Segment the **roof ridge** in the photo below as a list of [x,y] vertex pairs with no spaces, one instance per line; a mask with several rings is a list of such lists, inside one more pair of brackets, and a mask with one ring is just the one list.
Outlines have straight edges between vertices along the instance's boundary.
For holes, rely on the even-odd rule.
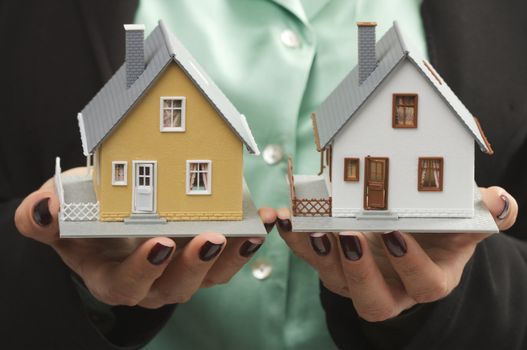
[[410,52],[408,47],[404,36],[399,27],[399,25],[397,21],[395,19],[393,22],[393,27],[397,36],[398,40],[399,44],[400,43],[402,51],[407,55]]
[[165,43],[166,46],[170,56],[175,57],[176,55],[176,50],[171,38],[170,34],[163,20],[161,18],[158,22],[158,26],[160,27]]

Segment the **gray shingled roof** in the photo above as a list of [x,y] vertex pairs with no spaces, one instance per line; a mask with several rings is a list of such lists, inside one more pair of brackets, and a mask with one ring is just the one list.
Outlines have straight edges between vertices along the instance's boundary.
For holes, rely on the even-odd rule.
[[146,69],[130,88],[126,88],[126,68],[124,63],[114,75],[78,115],[79,125],[84,153],[86,155],[92,153],[130,111],[138,100],[155,81],[169,64],[174,61],[181,67],[228,124],[232,130],[242,141],[246,146],[250,153],[259,154],[258,148],[244,115],[239,112],[174,35],[168,31],[163,22],[159,20],[159,24],[145,40],[145,55]]
[[406,59],[410,60],[427,79],[459,118],[462,123],[473,136],[482,151],[491,154],[492,150],[484,137],[472,115],[459,99],[441,78],[441,84],[434,76],[437,72],[432,73],[424,64],[424,59],[414,50],[409,49],[399,29],[396,21],[393,25],[376,44],[378,66],[366,80],[359,86],[358,65],[352,70],[319,107],[315,114],[318,139],[320,148],[325,148],[330,144],[339,132],[356,113],[374,91],[397,66]]

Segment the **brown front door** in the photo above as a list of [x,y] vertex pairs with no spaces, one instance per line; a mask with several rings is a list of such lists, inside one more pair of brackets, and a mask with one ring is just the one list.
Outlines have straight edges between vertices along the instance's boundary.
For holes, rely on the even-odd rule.
[[369,210],[383,210],[387,209],[388,172],[389,164],[389,158],[367,157],[365,159],[365,179],[364,202],[364,209]]

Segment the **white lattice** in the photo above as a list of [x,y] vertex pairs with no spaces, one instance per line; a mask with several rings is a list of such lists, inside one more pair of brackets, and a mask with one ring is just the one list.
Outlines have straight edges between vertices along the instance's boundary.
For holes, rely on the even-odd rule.
[[63,221],[91,221],[98,220],[99,214],[99,202],[94,203],[66,203],[61,206],[61,213]]

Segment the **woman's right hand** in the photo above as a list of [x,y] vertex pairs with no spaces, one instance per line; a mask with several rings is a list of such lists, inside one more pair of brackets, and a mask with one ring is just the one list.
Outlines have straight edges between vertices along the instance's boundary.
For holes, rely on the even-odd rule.
[[[25,236],[51,246],[63,260],[66,265],[80,277],[93,296],[102,302],[111,305],[141,306],[147,308],[159,308],[166,304],[183,303],[189,300],[199,288],[226,283],[240,270],[250,257],[263,243],[263,238],[227,238],[219,233],[203,233],[195,237],[181,248],[176,249],[176,243],[168,237],[144,238],[121,238],[107,239],[103,238],[67,239],[60,239],[58,221],[59,201],[56,195],[53,179],[49,179],[42,187],[25,198],[15,212],[15,222],[17,229]],[[67,172],[72,173],[86,172],[86,168],[77,168]]]

